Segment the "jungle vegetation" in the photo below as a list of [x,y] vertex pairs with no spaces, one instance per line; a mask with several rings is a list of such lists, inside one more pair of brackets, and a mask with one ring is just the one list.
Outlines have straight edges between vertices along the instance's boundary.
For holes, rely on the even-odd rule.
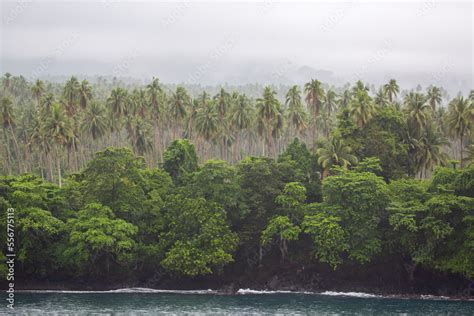
[[280,96],[275,87],[267,86],[255,97],[222,88],[212,95],[204,91],[193,95],[183,86],[167,87],[155,79],[145,86],[127,87],[122,82],[114,86],[102,79],[94,85],[73,77],[64,84],[40,81],[33,82],[7,74],[2,79],[1,98],[2,132],[0,192],[1,215],[5,218],[8,206],[16,209],[17,258],[20,272],[25,278],[46,279],[52,277],[115,280],[126,278],[144,280],[163,275],[190,277],[221,274],[236,267],[244,270],[267,265],[325,265],[335,271],[345,264],[362,266],[388,257],[393,265],[400,266],[408,280],[414,280],[417,267],[473,278],[474,274],[474,177],[473,152],[474,94],[446,99],[442,89],[433,86],[424,91],[401,91],[396,81],[391,80],[373,93],[361,80],[343,90],[327,86],[317,80],[310,80],[304,87],[294,86]]

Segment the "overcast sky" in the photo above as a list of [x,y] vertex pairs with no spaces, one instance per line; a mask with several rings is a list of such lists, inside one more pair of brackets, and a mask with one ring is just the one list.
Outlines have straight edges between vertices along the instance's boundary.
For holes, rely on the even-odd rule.
[[184,81],[241,80],[256,81],[247,77],[259,64],[264,70],[281,76],[301,66],[308,66],[313,69],[332,71],[336,77],[349,81],[359,77],[376,80],[394,76],[424,78],[423,80],[444,83],[454,78],[464,82],[462,86],[473,86],[473,7],[471,2],[439,2],[431,0],[413,3],[375,2],[358,1],[307,3],[265,1],[256,3],[236,2],[121,2],[110,0],[92,2],[84,1],[49,2],[45,1],[2,1],[1,56],[0,72],[21,73],[27,77],[37,77],[62,74],[114,75],[144,77],[156,75],[168,81]]

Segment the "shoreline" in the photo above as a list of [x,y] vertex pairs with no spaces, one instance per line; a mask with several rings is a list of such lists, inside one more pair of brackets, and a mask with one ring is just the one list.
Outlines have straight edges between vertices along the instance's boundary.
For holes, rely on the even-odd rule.
[[474,297],[470,296],[441,296],[429,294],[382,294],[354,291],[323,291],[319,292],[313,291],[270,290],[266,289],[262,290],[246,288],[242,288],[231,292],[227,290],[223,289],[180,290],[170,289],[160,289],[137,287],[120,288],[104,290],[86,290],[50,289],[23,289],[15,290],[16,293],[59,294],[171,294],[194,295],[227,295],[231,296],[252,295],[284,295],[286,294],[324,296],[355,298],[396,299],[431,300],[444,301],[470,301],[474,302]]

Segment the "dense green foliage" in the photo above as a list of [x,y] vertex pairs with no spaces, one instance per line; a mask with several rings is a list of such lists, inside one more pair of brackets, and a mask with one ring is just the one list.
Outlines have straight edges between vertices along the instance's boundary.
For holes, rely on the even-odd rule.
[[[57,277],[115,280],[126,277],[139,280],[156,274],[189,277],[224,273],[226,266],[235,265],[251,268],[258,263],[264,265],[279,257],[281,264],[298,262],[326,264],[336,270],[345,263],[362,265],[386,256],[398,258],[409,280],[417,267],[460,274],[466,277],[474,277],[474,180],[474,167],[462,169],[438,168],[432,180],[400,179],[386,182],[380,174],[382,170],[378,158],[366,158],[351,169],[335,166],[322,182],[306,174],[312,172],[311,162],[317,159],[316,155],[299,147],[301,143],[297,140],[275,161],[269,158],[247,157],[234,166],[224,161],[212,160],[185,172],[187,181],[174,183],[172,175],[161,169],[146,167],[142,159],[125,148],[108,148],[100,153],[81,171],[66,178],[62,188],[33,175],[0,177],[0,188],[3,218],[8,205],[17,209],[17,228],[18,262],[22,276],[37,279]],[[307,187],[309,179],[317,183],[322,193],[309,200]],[[177,144],[189,144],[178,140]]]
[[273,87],[266,87],[259,99],[222,89],[212,98],[205,92],[194,98],[181,85],[169,94],[157,79],[145,87],[113,88],[102,81],[95,90],[86,80],[81,83],[73,77],[63,86],[37,81],[33,86],[21,77],[5,76],[2,80],[1,112],[3,129],[0,187],[0,217],[4,227],[7,207],[16,208],[17,261],[21,277],[35,279],[91,279],[144,281],[165,277],[195,278],[249,270],[268,265],[291,265],[324,267],[336,271],[345,265],[362,266],[378,261],[399,265],[408,280],[413,280],[417,268],[459,275],[466,278],[474,277],[474,168],[472,155],[473,101],[458,95],[443,108],[439,91],[430,87],[427,93],[403,91],[403,105],[397,98],[399,87],[393,79],[373,96],[362,82],[343,90],[328,88],[315,79],[306,84],[303,98],[299,86],[291,87],[282,103]]

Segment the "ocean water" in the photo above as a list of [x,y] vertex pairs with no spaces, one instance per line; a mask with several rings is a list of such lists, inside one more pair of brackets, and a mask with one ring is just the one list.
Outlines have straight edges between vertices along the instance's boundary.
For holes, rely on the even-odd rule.
[[15,307],[13,311],[6,308],[4,303],[0,310],[0,315],[159,315],[355,315],[474,315],[474,301],[462,301],[450,300],[440,297],[426,297],[418,299],[410,299],[388,298],[370,294],[349,292],[297,293],[244,290],[239,290],[238,295],[219,295],[213,291],[164,291],[136,288],[118,290],[105,292],[47,291],[23,292],[15,294]]

